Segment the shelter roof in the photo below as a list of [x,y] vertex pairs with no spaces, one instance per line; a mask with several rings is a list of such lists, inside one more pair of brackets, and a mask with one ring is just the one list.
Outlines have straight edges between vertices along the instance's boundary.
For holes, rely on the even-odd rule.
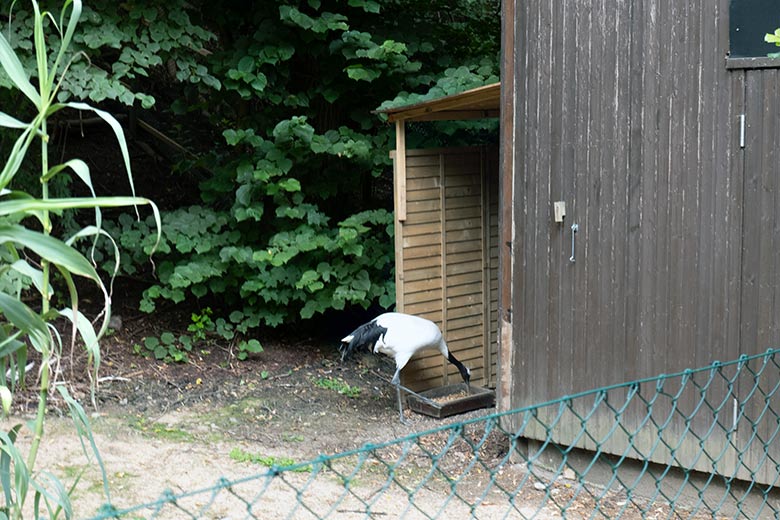
[[422,121],[478,119],[499,117],[500,99],[500,83],[495,83],[436,99],[395,108],[383,109],[376,112],[387,114],[389,122],[402,121]]

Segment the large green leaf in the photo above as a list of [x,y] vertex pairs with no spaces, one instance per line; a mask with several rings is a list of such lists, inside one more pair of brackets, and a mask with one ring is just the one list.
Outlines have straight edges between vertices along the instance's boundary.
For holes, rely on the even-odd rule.
[[161,239],[161,220],[158,208],[151,200],[140,197],[84,197],[80,198],[46,199],[19,198],[7,200],[0,202],[0,216],[5,216],[28,212],[43,211],[58,211],[66,209],[75,209],[137,206],[142,205],[149,205],[153,212],[157,230],[157,239],[154,248],[155,250]]
[[0,126],[7,128],[20,129],[25,129],[29,127],[29,123],[25,123],[3,112],[0,112]]
[[41,99],[39,94],[30,82],[18,57],[0,31],[0,64],[15,86],[29,99],[34,103],[36,107],[40,105]]
[[14,482],[17,486],[23,485],[29,478],[29,472],[22,456],[15,444],[18,433],[22,425],[15,425],[8,433],[4,432],[0,432],[0,481],[5,499],[5,507],[10,509],[21,500],[17,493],[21,491],[26,494],[26,488],[19,490],[18,487],[12,487],[11,476],[12,474],[11,469],[13,466],[13,473],[15,477]]
[[28,126],[24,131],[17,139],[7,160],[5,165],[0,173],[0,189],[4,189],[8,184],[19,169],[30,145],[32,141],[32,126]]
[[[40,294],[43,294],[43,288],[44,284],[43,281],[44,277],[42,271],[33,267],[25,259],[20,259],[11,264],[11,268],[26,277],[29,278],[38,290]],[[46,296],[50,298],[53,294],[53,289],[48,286],[48,293]]]
[[0,311],[11,324],[28,336],[35,347],[40,350],[48,344],[50,338],[47,325],[39,315],[22,302],[4,293],[0,292]]
[[83,111],[90,111],[95,113],[99,117],[109,124],[114,132],[121,151],[132,195],[135,195],[135,191],[129,155],[126,141],[122,127],[116,119],[109,113],[86,104],[78,102],[71,102],[60,106],[64,106]]
[[29,230],[21,226],[15,225],[0,225],[0,243],[12,242],[30,249],[43,258],[66,269],[73,274],[91,279],[99,283],[100,279],[96,271],[86,258],[76,250],[57,239],[39,232]]
[[[51,83],[48,70],[48,53],[46,47],[46,41],[43,30],[43,22],[40,10],[37,2],[32,0],[34,12],[34,38],[36,57],[36,62],[38,70],[39,86],[40,93],[44,103],[48,103],[48,100],[51,88]],[[42,109],[43,105],[38,105],[38,109]]]

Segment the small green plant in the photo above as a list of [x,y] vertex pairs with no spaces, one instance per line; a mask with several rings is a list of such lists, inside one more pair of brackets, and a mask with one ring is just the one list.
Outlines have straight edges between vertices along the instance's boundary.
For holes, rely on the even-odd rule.
[[[261,344],[258,340],[254,339],[244,340],[240,341],[238,345],[238,349],[237,358],[240,360],[246,360],[250,354],[263,352],[264,350]],[[268,373],[264,372],[266,376],[260,375],[264,379],[268,378]]]
[[350,398],[355,398],[359,397],[361,393],[361,389],[358,387],[350,385],[340,378],[328,377],[322,377],[314,380],[315,386],[326,389],[335,391]]
[[131,427],[147,435],[164,440],[176,442],[191,442],[193,439],[193,435],[185,430],[167,425],[154,422],[142,417],[140,417],[131,422]]
[[[773,43],[780,48],[780,27],[772,33],[767,33],[764,38],[765,42],[769,43]],[[769,53],[767,57],[774,58],[780,58],[780,52],[773,53]]]
[[[143,346],[135,343],[133,350],[135,354],[147,357],[152,356],[157,359],[167,362],[188,362],[188,353],[199,343],[209,344],[214,342],[214,337],[229,342],[236,337],[236,323],[242,319],[241,313],[235,312],[231,314],[229,322],[222,318],[212,320],[213,311],[208,306],[199,312],[191,314],[191,322],[187,329],[193,336],[184,334],[177,336],[170,332],[165,332],[158,337],[151,336],[144,339]],[[252,354],[263,352],[263,347],[257,339],[242,340],[238,341],[236,357],[240,360],[245,360]],[[200,349],[201,355],[209,354],[209,349]]]
[[210,307],[203,308],[200,313],[191,313],[191,323],[188,327],[188,331],[193,334],[193,340],[196,342],[205,340],[207,337],[207,333],[213,332],[215,329],[215,325],[211,318],[213,312]]
[[143,355],[153,355],[156,359],[168,362],[184,362],[188,361],[188,357],[187,353],[192,351],[193,345],[192,339],[186,335],[177,336],[170,332],[164,332],[158,337],[151,336],[144,339],[144,343],[145,351],[137,352]]
[[[229,452],[229,457],[236,462],[258,464],[267,467],[288,467],[297,465],[292,458],[268,456],[250,453],[240,448],[234,448]],[[307,465],[292,469],[293,472],[307,472],[311,471],[311,467]]]

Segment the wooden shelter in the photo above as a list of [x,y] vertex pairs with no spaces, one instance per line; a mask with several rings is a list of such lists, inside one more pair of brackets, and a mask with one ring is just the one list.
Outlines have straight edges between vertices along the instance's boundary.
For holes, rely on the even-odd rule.
[[[780,62],[767,58],[762,35],[780,26],[776,0],[616,1],[525,2],[505,0],[502,19],[502,168],[499,326],[501,339],[498,402],[503,411],[602,386],[692,368],[762,352],[780,345]],[[758,416],[768,403],[742,386],[714,380],[707,390],[709,398],[733,403],[733,412],[717,418],[720,428],[708,436],[702,431],[711,421],[685,421],[682,413],[671,418],[666,430],[690,433],[674,455],[659,449],[653,452],[656,462],[691,462],[703,471],[712,469],[700,450],[724,454],[717,471],[762,481],[773,478],[774,466],[750,475],[745,470],[768,455],[750,437],[772,438],[771,423],[757,431],[733,418]],[[588,438],[575,436],[580,426],[575,418],[563,418],[556,442],[588,448]],[[611,411],[604,406],[589,417],[589,438],[598,438],[612,422]],[[637,435],[632,453],[648,452],[657,435]],[[690,391],[675,403],[682,410],[694,410],[699,398]],[[760,50],[753,52],[729,35],[753,34]],[[624,413],[625,429],[639,428],[640,414]],[[602,446],[604,452],[626,454],[626,444]],[[566,218],[556,222],[555,202],[566,204]],[[780,461],[780,443],[773,443],[768,458]],[[767,375],[762,387],[770,390],[776,382]],[[708,440],[703,447],[695,441],[698,433]],[[734,448],[751,445],[737,457]]]
[[[405,122],[498,117],[500,84],[494,84],[436,100],[384,111],[396,126],[396,148],[392,155],[394,161],[395,217],[396,310],[433,319],[440,327],[451,351],[471,369],[473,384],[495,387],[497,370],[498,172],[498,150],[494,147],[472,147],[407,150]],[[417,391],[461,380],[456,370],[435,351],[416,356],[404,371],[405,384]]]

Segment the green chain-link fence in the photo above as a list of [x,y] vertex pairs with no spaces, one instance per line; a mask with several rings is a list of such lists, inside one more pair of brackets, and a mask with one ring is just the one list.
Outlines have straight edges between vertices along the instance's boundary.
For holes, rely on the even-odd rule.
[[275,467],[248,479],[222,480],[207,488],[177,495],[166,493],[155,502],[121,510],[106,507],[96,519],[121,518],[317,519],[390,518],[458,519],[463,518],[777,518],[780,513],[780,497],[773,488],[780,476],[780,395],[780,349],[761,355],[604,388],[529,407],[479,418],[335,455],[321,456],[308,462],[285,467]]

